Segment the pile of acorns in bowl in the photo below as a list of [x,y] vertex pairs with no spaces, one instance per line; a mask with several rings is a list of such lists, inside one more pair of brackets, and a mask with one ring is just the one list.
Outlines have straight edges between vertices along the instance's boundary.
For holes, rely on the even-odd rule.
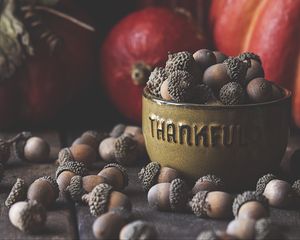
[[259,56],[250,52],[246,52],[234,57],[228,57],[221,52],[213,51],[206,49],[201,49],[192,54],[186,51],[170,54],[164,68],[162,67],[156,67],[150,75],[147,85],[150,94],[155,97],[170,101],[179,102],[202,104],[240,105],[241,104],[260,103],[274,100],[280,98],[283,94],[278,86],[264,78],[264,72],[261,61]]

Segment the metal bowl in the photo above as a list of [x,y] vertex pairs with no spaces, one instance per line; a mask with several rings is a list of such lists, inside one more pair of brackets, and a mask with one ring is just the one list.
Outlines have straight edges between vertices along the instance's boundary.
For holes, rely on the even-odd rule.
[[233,106],[178,103],[158,99],[149,94],[146,87],[143,94],[143,104],[142,123],[147,151],[151,160],[158,162],[163,166],[173,167],[189,178],[196,179],[207,174],[213,174],[222,177],[229,189],[239,191],[255,187],[257,179],[264,174],[277,171],[287,145],[289,132],[291,92],[282,88],[283,97],[277,100],[256,104],[237,105]]

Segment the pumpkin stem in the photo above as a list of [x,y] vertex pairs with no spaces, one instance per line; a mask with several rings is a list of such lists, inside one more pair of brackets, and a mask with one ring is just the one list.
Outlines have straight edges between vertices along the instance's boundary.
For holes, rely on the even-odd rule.
[[140,86],[144,86],[148,80],[149,77],[152,69],[151,66],[148,65],[143,62],[138,62],[133,65],[131,71],[131,77],[133,81],[134,85]]

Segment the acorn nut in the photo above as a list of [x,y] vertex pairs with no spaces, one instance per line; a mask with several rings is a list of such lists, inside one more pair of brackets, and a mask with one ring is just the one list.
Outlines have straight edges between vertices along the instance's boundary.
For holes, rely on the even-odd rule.
[[238,195],[234,200],[232,208],[234,216],[240,218],[250,218],[256,220],[262,218],[268,217],[269,215],[269,206],[267,198],[261,194],[251,191],[247,191],[243,193]]
[[124,133],[126,126],[127,125],[121,124],[117,124],[117,126],[116,124],[110,133],[109,136],[113,138],[116,138],[120,136]]
[[214,98],[212,90],[205,84],[197,84],[191,91],[191,102],[201,104],[207,103],[208,101],[213,99]]
[[157,237],[157,233],[155,227],[151,224],[147,222],[139,220],[137,220],[126,225],[122,228],[119,235],[119,239],[122,240],[142,240],[140,239],[147,240],[156,239]]
[[273,95],[272,97],[273,92],[272,88],[272,84],[268,81],[263,78],[255,78],[249,82],[246,88],[248,99],[253,103],[257,103],[266,102],[272,100]]
[[214,54],[216,58],[216,64],[221,63],[222,63],[229,57],[227,56],[223,53],[219,51],[213,51]]
[[207,217],[217,219],[224,219],[232,217],[232,208],[233,198],[231,194],[225,192],[217,191],[199,191],[192,199],[189,203],[189,205],[191,208],[194,214],[199,217]]
[[245,92],[243,88],[239,83],[235,82],[230,82],[226,84],[220,89],[219,96],[220,101],[225,105],[236,105],[241,104],[244,102],[245,96]]
[[35,201],[31,201],[27,202],[23,201],[21,201],[12,205],[9,211],[9,218],[12,224],[17,228],[22,231],[30,233],[34,233],[41,232],[45,224],[46,220],[47,217],[45,208],[42,205]]
[[186,183],[182,180],[178,178],[174,180],[170,183],[159,183],[155,185],[149,190],[147,198],[148,198],[148,202],[150,206],[156,209],[164,211],[181,211],[185,210],[186,206],[187,198],[187,188]]
[[194,196],[197,192],[202,191],[219,191],[223,189],[224,185],[222,179],[214,175],[209,174],[209,175],[204,176],[199,178],[192,189],[192,193]]
[[20,201],[24,201],[26,198],[27,187],[24,180],[18,177],[12,188],[5,202],[5,206],[9,208],[15,203]]
[[88,145],[94,149],[96,152],[97,150],[99,145],[102,140],[107,137],[107,134],[92,130],[87,130],[89,131],[86,131],[78,138],[72,143],[72,147],[74,145],[80,144],[84,144]]
[[157,97],[161,97],[160,90],[163,83],[167,78],[167,73],[164,68],[160,67],[156,67],[151,73],[147,82],[147,87],[149,91],[153,96]]
[[211,66],[212,65],[216,64],[217,61],[216,58],[215,54],[210,50],[206,49],[200,49],[193,54],[193,59],[194,57],[195,61],[200,68],[200,69],[204,70]]
[[29,186],[27,194],[27,199],[32,201],[36,201],[41,204],[46,208],[50,206],[55,202],[59,195],[59,188],[57,182],[52,177],[48,176],[44,176],[42,177],[37,179]]

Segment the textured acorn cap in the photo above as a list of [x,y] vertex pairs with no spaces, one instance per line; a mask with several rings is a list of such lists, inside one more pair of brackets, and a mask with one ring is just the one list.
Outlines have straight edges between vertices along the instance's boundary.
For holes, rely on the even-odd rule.
[[25,232],[36,232],[41,229],[35,224],[39,224],[40,227],[41,226],[45,223],[47,217],[45,208],[40,204],[36,201],[29,201],[24,209],[23,208],[20,214],[20,216],[21,226],[20,224],[21,229]]
[[221,178],[217,177],[218,176],[211,174],[207,174],[209,175],[206,175],[202,177],[201,177],[197,180],[196,185],[197,183],[206,182],[211,182],[215,184],[217,186],[224,186],[224,183]]
[[244,101],[245,95],[245,91],[241,85],[239,83],[235,82],[230,82],[226,84],[220,89],[219,96],[219,98],[222,103],[226,105],[233,105],[242,104]]
[[174,72],[180,70],[186,71],[192,74],[195,71],[196,63],[194,59],[192,54],[186,51],[181,51],[183,52],[173,53],[169,53],[168,55],[168,59],[166,62],[165,71],[169,74]]
[[125,169],[122,165],[115,163],[112,163],[105,165],[103,169],[114,167],[116,168],[120,171],[123,176],[124,182],[122,183],[124,183],[122,188],[126,188],[124,187],[128,186],[129,179],[128,174],[126,168]]
[[70,183],[66,190],[69,194],[72,200],[76,202],[80,202],[82,197],[86,192],[84,190],[82,186],[82,176],[76,175],[71,178]]
[[207,231],[203,231],[197,236],[196,240],[219,240],[219,238],[217,234],[215,234],[217,233],[211,230],[205,230]]
[[227,71],[227,73],[231,80],[235,82],[239,82],[242,81],[246,74],[247,68],[248,68],[248,64],[245,63],[238,58],[230,57],[224,61],[223,64],[225,64]]
[[24,156],[24,148],[26,143],[29,138],[33,137],[33,134],[30,132],[22,132],[21,134],[22,136],[18,139],[15,141],[14,146],[14,151],[17,157],[21,159],[22,159],[26,158]]
[[192,75],[186,71],[182,71],[178,70],[176,71],[171,73],[168,77],[168,92],[174,102],[182,102],[187,101],[192,98],[192,88],[194,84],[195,81]]
[[0,183],[3,178],[4,174],[4,167],[2,163],[0,163]]
[[187,187],[186,182],[181,179],[177,178],[173,180],[170,185],[170,193],[169,197],[171,209],[175,211],[179,211],[184,209],[186,205],[188,193],[187,195]]
[[151,73],[148,80],[147,85],[149,91],[153,96],[157,97],[161,97],[160,90],[162,83],[166,80],[168,76],[167,73],[164,68],[160,67],[156,67]]
[[160,164],[157,162],[150,162],[149,164],[142,168],[138,174],[138,177],[142,184],[143,190],[146,191],[147,191],[155,184],[156,180],[161,168]]
[[56,199],[59,195],[59,187],[56,181],[53,177],[49,176],[44,176],[38,179],[41,179],[46,180],[52,187],[55,193]]
[[207,208],[206,197],[209,192],[210,191],[199,191],[192,199],[189,203],[189,205],[191,208],[194,214],[199,217],[207,217],[207,212],[206,214]]
[[56,178],[64,171],[70,171],[74,173],[76,175],[84,176],[87,171],[87,170],[84,164],[79,162],[71,161],[67,161],[65,162],[57,168],[56,174]]
[[5,202],[5,206],[9,208],[15,203],[19,201],[22,201],[26,199],[27,187],[24,180],[18,177],[10,192]]
[[92,191],[90,194],[89,198],[89,202],[90,212],[92,215],[96,217],[99,216],[107,211],[107,206],[109,201],[109,197],[113,187],[108,184],[104,183],[97,185]]
[[300,179],[298,180],[297,180],[293,183],[292,188],[295,193],[299,198],[300,196]]
[[234,200],[232,210],[233,208],[233,213],[236,218],[237,218],[240,207],[244,204],[251,201],[257,201],[261,203],[267,211],[269,210],[268,206],[268,201],[266,197],[261,194],[259,194],[254,191],[247,191],[243,193],[238,195]]
[[137,142],[132,139],[129,135],[124,134],[122,135],[116,139],[115,143],[115,147],[114,156],[116,161],[120,163],[125,163],[128,161],[128,157],[131,157],[131,153],[137,148]]
[[211,89],[205,84],[200,84],[192,88],[191,93],[191,100],[193,103],[197,103],[201,104],[205,103],[211,99],[213,98],[213,93]]
[[58,160],[59,164],[62,164],[66,162],[73,161],[74,161],[74,157],[70,149],[71,148],[64,148],[60,150],[58,154]]
[[253,59],[253,60],[258,61],[261,65],[261,60],[259,56],[258,55],[251,52],[245,52],[241,54],[236,58],[239,58],[241,61],[245,61]]
[[256,188],[256,192],[259,194],[263,194],[263,193],[265,189],[267,184],[271,181],[275,179],[276,179],[278,178],[274,175],[269,173],[270,174],[267,174],[261,177],[257,182]]

